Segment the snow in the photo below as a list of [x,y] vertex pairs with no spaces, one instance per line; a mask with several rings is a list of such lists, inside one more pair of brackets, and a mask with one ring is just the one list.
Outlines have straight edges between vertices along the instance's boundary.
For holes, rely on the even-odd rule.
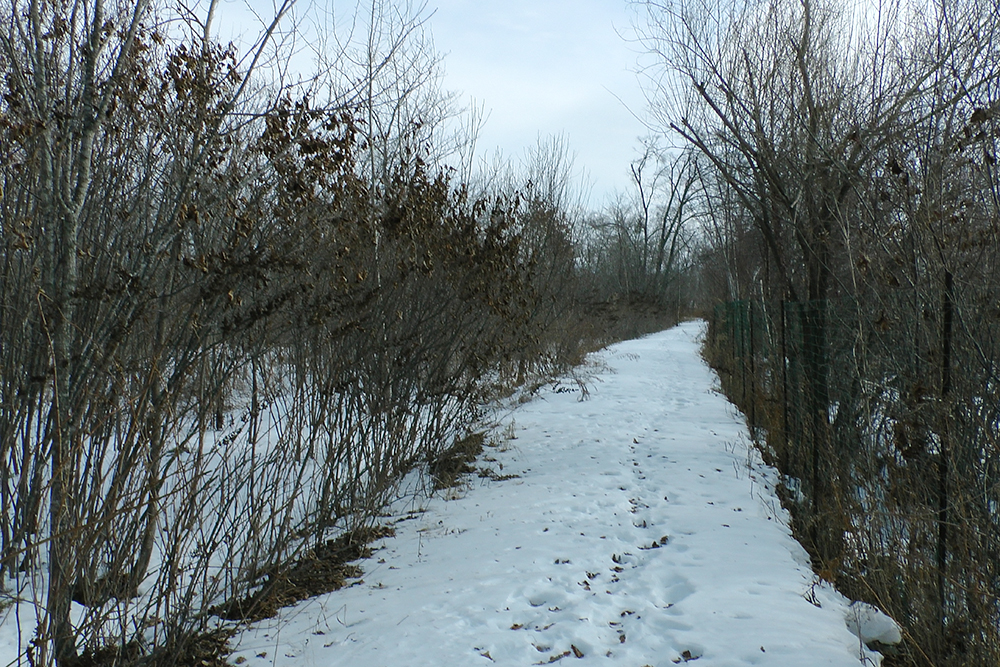
[[848,666],[878,664],[880,657],[849,631],[845,619],[858,618],[856,608],[811,573],[806,553],[791,537],[786,516],[772,490],[778,473],[764,466],[751,446],[744,420],[717,390],[717,379],[698,354],[705,324],[695,321],[646,338],[616,345],[591,359],[585,392],[571,378],[554,384],[503,416],[480,465],[517,478],[500,481],[472,477],[465,488],[400,507],[382,523],[394,525],[397,536],[376,543],[373,557],[363,562],[364,578],[343,590],[303,602],[238,633],[231,661],[252,667],[307,666],[531,665],[565,661],[581,665],[667,666],[694,661],[703,666],[773,665]]
[[856,602],[851,604],[846,620],[849,631],[866,644],[877,642],[888,645],[900,644],[902,637],[900,626],[890,617],[875,607],[866,603]]

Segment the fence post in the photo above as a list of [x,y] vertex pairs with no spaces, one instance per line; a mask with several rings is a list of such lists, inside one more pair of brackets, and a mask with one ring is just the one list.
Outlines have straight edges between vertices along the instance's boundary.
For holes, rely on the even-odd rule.
[[749,407],[750,429],[755,428],[757,423],[756,416],[757,391],[756,374],[756,355],[757,351],[755,343],[754,310],[754,301],[751,297],[748,301],[747,311],[748,315],[749,358],[750,369],[749,373],[750,377],[750,400]]
[[745,407],[747,397],[746,393],[747,379],[746,350],[745,328],[743,319],[743,305],[742,301],[735,301],[734,306],[735,313],[734,322],[739,330],[738,338],[739,340],[739,349],[738,354],[740,366],[740,382],[741,406]]
[[939,501],[938,514],[938,540],[936,557],[938,573],[938,587],[942,641],[946,633],[947,601],[946,589],[947,583],[946,571],[948,551],[948,531],[949,495],[948,480],[951,454],[948,409],[947,402],[951,387],[951,356],[953,325],[953,274],[946,270],[942,309],[942,348],[941,393],[942,410],[940,427],[941,447],[939,463],[938,496]]
[[788,358],[786,334],[787,321],[786,316],[786,302],[783,298],[780,303],[781,319],[781,334],[782,408],[783,449],[779,459],[779,469],[784,474],[789,474],[789,450],[790,446],[789,437],[788,408],[788,379],[787,368]]

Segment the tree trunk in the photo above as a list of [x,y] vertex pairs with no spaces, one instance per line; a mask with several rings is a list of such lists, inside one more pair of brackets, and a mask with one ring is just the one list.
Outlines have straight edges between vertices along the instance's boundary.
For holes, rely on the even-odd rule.
[[68,664],[77,658],[75,635],[70,616],[71,605],[77,567],[74,510],[75,468],[73,459],[78,440],[72,407],[73,387],[72,344],[73,340],[75,295],[78,278],[77,249],[78,221],[74,212],[61,211],[53,291],[54,303],[51,336],[54,365],[55,401],[50,428],[51,466],[49,570],[47,611],[56,664]]

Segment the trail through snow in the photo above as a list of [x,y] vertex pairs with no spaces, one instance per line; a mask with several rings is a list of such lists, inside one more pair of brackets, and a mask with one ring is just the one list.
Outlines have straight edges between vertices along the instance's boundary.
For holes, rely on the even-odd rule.
[[397,536],[377,542],[374,556],[363,563],[364,580],[340,591],[304,602],[237,634],[233,658],[251,667],[303,665],[377,667],[551,664],[665,666],[696,661],[698,666],[855,666],[879,657],[863,648],[845,625],[847,601],[813,577],[805,551],[791,538],[786,516],[773,493],[774,472],[762,465],[751,448],[742,416],[717,392],[717,379],[698,354],[705,324],[694,322],[642,339],[618,344],[594,357],[586,396],[573,381],[552,385],[508,415],[497,434],[500,444],[485,451],[495,469],[519,476],[505,481],[474,479],[454,499],[435,498],[385,520],[395,525]]

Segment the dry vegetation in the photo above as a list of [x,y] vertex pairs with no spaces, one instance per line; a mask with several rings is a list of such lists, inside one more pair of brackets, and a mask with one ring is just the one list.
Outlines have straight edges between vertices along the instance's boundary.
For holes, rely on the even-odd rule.
[[706,213],[705,287],[718,302],[707,352],[723,377],[726,389],[766,438],[765,450],[785,475],[784,499],[794,513],[795,529],[821,573],[849,595],[879,605],[906,627],[905,644],[885,665],[983,665],[1000,663],[998,472],[1000,321],[1000,180],[996,174],[1000,132],[1000,18],[995,1],[953,0],[852,3],[806,0],[719,3],[690,1],[637,3],[643,16],[642,39],[650,51],[651,100],[661,120],[683,140],[699,171],[698,204]]
[[446,156],[467,164],[471,137],[451,131],[458,111],[438,85],[439,61],[423,31],[424,7],[377,1],[351,36],[326,35],[319,72],[294,86],[282,78],[295,36],[286,1],[263,25],[260,39],[246,51],[213,42],[213,6],[180,14],[150,0],[13,1],[0,10],[0,223],[0,594],[22,597],[37,614],[33,639],[20,650],[32,665],[211,662],[225,643],[218,618],[255,618],[349,578],[380,511],[404,474],[418,467],[443,486],[467,468],[481,406],[513,386],[564,367],[616,336],[667,324],[667,286],[678,274],[676,245],[661,235],[614,266],[629,267],[637,251],[656,289],[615,288],[605,250],[584,251],[582,215],[566,195],[570,171],[560,143],[538,146],[530,174],[478,179],[444,165]]

